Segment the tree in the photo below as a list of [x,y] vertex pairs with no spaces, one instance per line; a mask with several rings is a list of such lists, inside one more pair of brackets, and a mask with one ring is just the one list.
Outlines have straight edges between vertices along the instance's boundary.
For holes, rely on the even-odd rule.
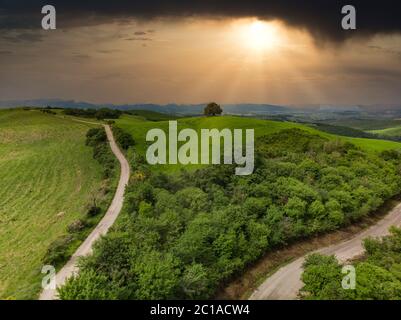
[[300,290],[301,298],[313,300],[327,300],[340,298],[342,292],[341,281],[342,276],[341,271],[341,267],[334,256],[326,256],[318,254],[312,254],[307,257],[303,265],[305,271],[303,273],[301,278],[305,286]]
[[212,116],[221,115],[223,111],[221,107],[221,106],[214,102],[212,102],[207,105],[204,110],[204,114],[207,116]]
[[143,254],[141,257],[134,261],[132,269],[136,275],[137,287],[136,297],[139,299],[157,300],[164,299],[171,299],[175,297],[180,284],[181,274],[179,267],[179,262],[176,257],[168,253],[164,254],[154,250],[152,250]]
[[60,299],[65,300],[114,300],[118,298],[116,293],[109,279],[104,275],[100,274],[93,270],[86,270],[81,272],[78,276],[68,279],[63,287],[57,289]]
[[301,291],[301,297],[305,299],[344,300],[401,300],[401,276],[400,251],[401,229],[392,228],[390,235],[380,239],[373,239],[369,238],[364,240],[365,253],[363,261],[355,261],[356,286],[355,290],[347,290],[343,289],[341,283],[344,275],[341,271],[342,267],[334,256],[323,256],[319,254],[313,254],[307,257],[303,266],[304,270],[302,276],[302,280],[305,285]]
[[114,126],[111,128],[113,129],[113,133],[118,144],[125,150],[126,150],[130,147],[135,145],[135,142],[132,136],[128,133],[124,131],[121,128]]
[[208,201],[208,196],[205,192],[198,188],[194,187],[189,187],[181,190],[176,193],[176,200],[180,203],[182,207],[190,209],[192,211],[197,212],[208,211],[209,204]]
[[97,110],[95,114],[95,118],[99,120],[108,119],[117,119],[121,116],[122,112],[123,111],[104,108],[100,108],[102,109]]
[[206,299],[210,296],[211,292],[209,285],[210,280],[208,276],[207,272],[202,264],[193,263],[193,264],[186,266],[185,270],[181,279],[181,284],[182,288],[185,298],[194,299]]

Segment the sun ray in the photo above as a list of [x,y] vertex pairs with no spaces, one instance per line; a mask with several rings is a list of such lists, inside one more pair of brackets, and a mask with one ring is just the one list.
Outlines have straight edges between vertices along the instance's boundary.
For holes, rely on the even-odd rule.
[[242,21],[235,26],[234,32],[239,39],[244,49],[253,51],[254,52],[264,52],[271,51],[276,49],[283,44],[283,34],[281,34],[280,29],[278,23],[274,21],[268,22],[253,19],[249,20]]

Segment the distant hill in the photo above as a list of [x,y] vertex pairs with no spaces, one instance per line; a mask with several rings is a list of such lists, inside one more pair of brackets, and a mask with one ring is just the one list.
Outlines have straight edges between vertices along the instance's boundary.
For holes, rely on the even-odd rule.
[[232,104],[230,105],[223,105],[224,113],[229,114],[245,114],[280,114],[291,113],[295,110],[287,107],[265,104]]
[[[224,114],[229,115],[236,115],[264,117],[279,116],[291,116],[290,120],[314,121],[342,119],[349,118],[358,118],[370,116],[383,118],[401,118],[401,106],[390,105],[374,106],[357,106],[315,105],[282,106],[269,104],[237,103],[239,104],[222,104]],[[203,114],[204,108],[207,102],[199,104],[149,104],[145,103],[129,104],[95,104],[82,101],[55,99],[37,99],[35,100],[18,100],[0,101],[0,109],[26,106],[35,107],[44,107],[49,106],[53,107],[66,108],[92,109],[105,108],[118,109],[123,111],[136,110],[144,110],[162,113],[172,115],[190,116]]]
[[133,116],[137,116],[149,121],[161,121],[174,120],[180,118],[179,116],[176,116],[158,112],[146,110],[131,110],[127,112]]
[[16,100],[0,101],[0,109],[19,107],[25,106],[36,107],[44,107],[48,106],[64,108],[79,108],[81,109],[96,108],[100,107],[93,104],[85,102],[77,102],[73,100],[46,99],[36,99],[34,100]]
[[[70,100],[48,99],[39,99],[35,100],[22,100],[0,101],[0,108],[9,108],[25,106],[38,107],[44,107],[48,106],[66,108],[95,109],[104,107],[122,110],[124,111],[135,110],[144,110],[162,113],[185,115],[196,115],[203,114],[203,111],[207,103],[199,104],[168,104],[164,105],[154,104],[127,104],[123,105],[111,104],[95,104]],[[222,105],[225,113],[228,114],[243,114],[258,115],[291,113],[292,112],[291,108],[280,106],[265,104],[229,104],[227,105]]]

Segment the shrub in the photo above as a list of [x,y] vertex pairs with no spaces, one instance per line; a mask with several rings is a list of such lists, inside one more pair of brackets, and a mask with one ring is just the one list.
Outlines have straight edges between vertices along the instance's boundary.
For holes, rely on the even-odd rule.
[[382,152],[381,152],[380,156],[385,160],[387,161],[392,160],[400,160],[401,156],[400,152],[396,150],[386,150]]
[[70,233],[76,233],[81,231],[86,228],[87,225],[86,224],[83,220],[79,219],[73,222],[67,227],[67,231]]
[[103,174],[104,178],[108,178],[111,176],[116,163],[114,155],[113,155],[107,142],[107,136],[104,128],[92,128],[87,132],[86,137],[86,144],[93,147],[93,158],[99,162],[103,167]]
[[60,299],[67,300],[111,300],[117,298],[110,285],[110,281],[105,275],[99,274],[94,271],[90,270],[81,272],[77,277],[73,277],[67,280],[65,285],[62,287],[57,289]]
[[94,116],[95,116],[95,118],[99,120],[108,119],[117,119],[121,116],[122,112],[123,111],[104,108],[100,108],[102,109],[97,110]]
[[53,265],[57,265],[65,261],[68,257],[67,253],[69,246],[74,239],[75,238],[71,235],[66,235],[58,238],[50,244],[45,255],[42,261],[46,264]]
[[116,141],[122,149],[126,150],[130,147],[135,145],[135,142],[132,136],[128,133],[122,130],[121,128],[113,126],[113,133],[116,140]]
[[97,206],[93,205],[88,209],[87,214],[88,217],[93,217],[101,213],[101,208]]
[[107,136],[105,130],[102,128],[90,128],[86,135],[86,145],[90,146],[94,146],[98,145],[107,141]]
[[354,263],[356,275],[356,286],[355,290],[346,290],[342,289],[341,283],[344,276],[341,272],[342,267],[333,256],[329,257],[316,254],[308,256],[304,264],[304,270],[302,279],[305,284],[301,292],[304,299],[346,300],[401,300],[401,245],[401,229],[396,228],[392,228],[389,236],[379,239],[375,239],[369,238],[364,241],[365,253],[363,260],[359,260]]

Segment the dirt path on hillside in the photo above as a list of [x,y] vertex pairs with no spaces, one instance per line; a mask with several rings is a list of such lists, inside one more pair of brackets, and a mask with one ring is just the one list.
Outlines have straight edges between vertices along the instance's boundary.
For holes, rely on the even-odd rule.
[[[302,265],[306,256],[303,256],[281,268],[271,276],[264,281],[254,292],[251,296],[249,300],[293,300],[298,298],[298,291],[302,288],[303,284],[301,280]],[[363,239],[370,237],[380,237],[388,235],[390,226],[401,226],[401,203],[393,209],[382,219],[372,226],[356,235],[350,239],[315,251],[315,252],[327,255],[335,255],[340,262],[342,263],[362,255],[364,251],[362,244]]]
[[[113,225],[121,210],[123,205],[125,187],[128,183],[130,172],[129,164],[125,157],[115,142],[110,126],[104,125],[111,149],[114,154],[120,162],[121,170],[120,177],[117,189],[111,204],[103,218],[96,227],[76,251],[66,264],[56,275],[56,283],[57,287],[62,286],[67,279],[78,272],[77,263],[78,258],[92,254],[92,247],[95,241],[99,239],[103,234],[104,236],[112,225]],[[38,300],[52,300],[57,299],[57,294],[56,290],[47,289],[49,290],[43,290]]]

